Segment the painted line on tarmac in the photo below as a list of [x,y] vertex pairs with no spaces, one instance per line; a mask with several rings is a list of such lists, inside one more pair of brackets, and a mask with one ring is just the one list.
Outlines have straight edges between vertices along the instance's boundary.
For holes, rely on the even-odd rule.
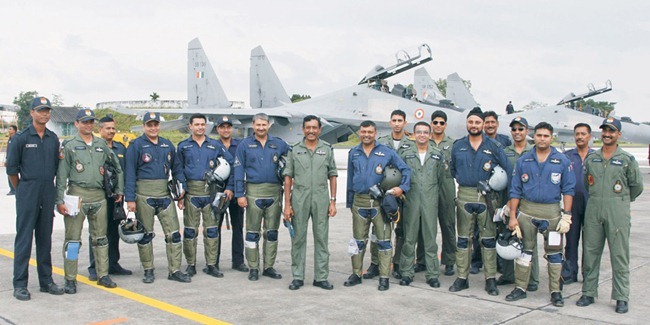
[[[187,319],[193,321],[204,324],[229,324],[229,323],[216,319],[161,301],[119,287],[110,289],[102,286],[98,286],[95,281],[91,281],[85,276],[77,275],[77,282],[83,283],[90,286],[140,303]],[[14,252],[0,248],[0,255],[1,255],[14,259]],[[52,271],[56,275],[64,276],[64,270],[58,267],[53,266]],[[37,264],[35,259],[30,258],[29,265],[36,266]],[[97,324],[111,324],[101,322]]]

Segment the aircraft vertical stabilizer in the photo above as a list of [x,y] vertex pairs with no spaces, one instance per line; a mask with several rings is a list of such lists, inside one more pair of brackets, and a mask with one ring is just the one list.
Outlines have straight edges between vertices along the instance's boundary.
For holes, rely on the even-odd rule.
[[414,88],[417,92],[416,95],[419,101],[427,103],[436,103],[446,99],[439,91],[437,86],[424,67],[423,67],[416,70],[414,74]]
[[291,102],[290,98],[286,92],[272,66],[261,46],[259,46],[251,50],[250,81],[250,106],[253,108],[266,108],[277,107]]
[[457,106],[464,109],[470,109],[479,105],[474,99],[468,88],[465,85],[460,77],[457,73],[452,73],[447,78],[446,97],[450,100]]
[[197,107],[204,108],[226,108],[231,107],[231,103],[229,102],[221,85],[206,55],[198,38],[196,38],[189,42],[188,47],[188,107],[193,108]]

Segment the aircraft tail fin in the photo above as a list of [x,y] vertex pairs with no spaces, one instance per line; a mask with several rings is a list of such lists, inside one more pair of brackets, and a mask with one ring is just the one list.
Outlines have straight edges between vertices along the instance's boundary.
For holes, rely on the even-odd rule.
[[473,96],[463,82],[462,78],[456,73],[452,73],[447,78],[446,97],[450,100],[457,106],[464,109],[470,109],[479,105],[475,100]]
[[198,38],[196,38],[189,42],[188,47],[188,108],[198,107],[227,108],[231,105],[206,55]]
[[250,79],[250,104],[251,108],[266,108],[277,107],[291,102],[290,98],[280,81],[269,60],[261,46],[256,46],[251,52]]
[[424,67],[423,67],[416,70],[414,74],[414,89],[416,89],[416,96],[420,102],[431,103],[438,103],[441,101],[446,99],[440,92],[434,80],[430,76],[427,71]]

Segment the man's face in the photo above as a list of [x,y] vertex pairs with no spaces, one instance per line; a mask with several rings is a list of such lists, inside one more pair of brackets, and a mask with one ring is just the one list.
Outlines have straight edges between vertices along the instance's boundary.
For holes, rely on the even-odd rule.
[[484,131],[488,136],[493,137],[496,135],[499,125],[498,120],[496,119],[492,116],[488,116],[485,118],[484,125]]
[[201,137],[205,135],[206,126],[206,122],[205,119],[199,118],[194,118],[190,124],[189,123],[189,128],[193,136],[197,137]]
[[574,130],[574,137],[576,145],[579,148],[583,148],[587,147],[591,138],[591,134],[588,129],[587,127],[579,127]]
[[99,129],[99,133],[101,137],[105,140],[110,141],[112,141],[116,133],[116,123],[114,122],[104,122],[100,124],[102,125]]
[[416,142],[419,144],[423,144],[428,143],[428,142],[430,138],[430,130],[428,126],[424,125],[417,125],[414,131],[415,137]]
[[221,139],[225,139],[226,140],[231,138],[232,134],[232,129],[233,129],[232,125],[228,124],[229,123],[224,123],[217,127],[217,131]]
[[608,126],[604,126],[601,130],[602,130],[601,138],[604,145],[616,145],[618,139],[621,135],[622,134],[618,131]]
[[318,120],[314,119],[303,123],[303,133],[307,141],[316,141],[318,138],[321,132],[321,128],[319,126]]
[[255,120],[253,125],[255,134],[258,138],[265,138],[268,132],[269,122],[265,120],[261,119],[256,119],[258,120]]
[[553,138],[550,130],[544,129],[539,129],[535,131],[534,138],[535,145],[538,149],[543,150],[545,150],[549,148]]
[[525,126],[519,123],[514,123],[511,128],[511,135],[515,143],[520,143],[526,141],[526,135],[527,137],[529,131],[528,130]]
[[30,110],[30,115],[35,123],[38,124],[45,125],[50,120],[51,114],[51,109],[44,108],[46,109],[36,110]]
[[466,123],[467,130],[470,135],[474,136],[479,135],[482,133],[483,129],[483,120],[479,117],[475,115],[472,115],[467,118]]
[[94,128],[95,119],[92,120],[81,121],[75,121],[75,125],[78,130],[79,134],[84,135],[91,135]]
[[404,127],[406,124],[406,120],[400,115],[392,115],[389,123],[393,132],[397,134],[401,134],[403,131]]
[[11,137],[14,135],[15,135],[16,132],[13,127],[10,127],[8,130],[8,136]]
[[444,133],[446,129],[447,125],[445,120],[441,117],[437,117],[433,119],[431,123],[432,129],[433,134],[439,135]]
[[158,121],[152,120],[144,124],[143,127],[145,134],[148,138],[157,138],[159,134],[160,128],[160,124]]
[[369,127],[360,127],[359,132],[358,130],[359,137],[362,143],[362,144],[369,145],[373,143],[375,141],[376,131],[375,127],[371,126],[367,126]]

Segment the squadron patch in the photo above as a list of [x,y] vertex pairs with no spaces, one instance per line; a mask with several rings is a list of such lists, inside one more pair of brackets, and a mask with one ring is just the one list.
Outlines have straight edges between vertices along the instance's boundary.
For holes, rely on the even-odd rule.
[[142,161],[146,163],[150,162],[152,160],[152,156],[148,153],[144,153],[142,156]]
[[234,162],[233,166],[236,167],[241,165],[241,164],[238,158],[236,156]]
[[551,173],[551,182],[556,185],[560,183],[561,179],[561,173]]
[[617,193],[621,193],[623,189],[623,187],[620,180],[617,180],[613,188],[614,192]]
[[381,164],[379,164],[375,169],[375,173],[379,175],[381,175],[383,173],[383,169]]
[[214,168],[215,164],[214,160],[210,160],[209,163],[209,168],[212,169]]
[[63,159],[65,158],[64,154],[64,150],[62,147],[59,151],[59,159]]
[[491,170],[492,164],[491,160],[490,160],[483,165],[483,170],[486,171],[486,172]]
[[167,161],[170,162],[171,162],[171,153],[170,151],[167,155]]
[[529,181],[529,177],[527,173],[524,173],[523,175],[522,173],[521,180],[523,183],[527,183]]
[[595,182],[594,179],[593,175],[591,174],[589,174],[587,178],[588,178],[588,184],[591,186],[593,186]]
[[100,175],[104,175],[105,171],[103,166],[101,166],[100,165],[99,170]]
[[449,149],[451,147],[448,145],[446,146],[445,147],[444,145],[443,150],[445,150],[445,151]]
[[75,160],[75,170],[79,173],[83,172],[84,170],[85,169],[83,164],[77,160],[76,162]]
[[272,160],[273,158],[273,163],[277,163],[278,161],[278,157],[277,153],[273,155]]

